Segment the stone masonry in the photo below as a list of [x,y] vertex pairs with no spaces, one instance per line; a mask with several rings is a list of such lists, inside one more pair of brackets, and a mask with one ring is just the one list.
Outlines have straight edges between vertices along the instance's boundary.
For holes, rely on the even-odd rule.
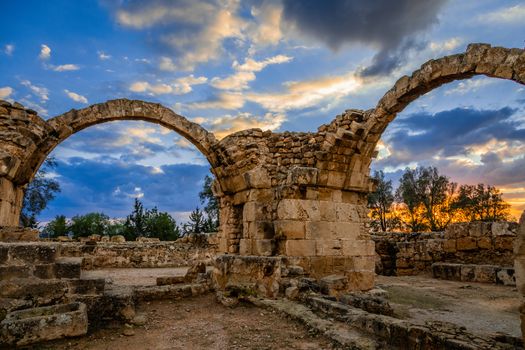
[[485,44],[471,44],[464,53],[429,61],[411,75],[402,77],[380,100],[376,107],[366,111],[350,109],[335,118],[331,123],[319,127],[317,132],[303,133],[293,132],[275,133],[253,129],[237,132],[219,141],[211,132],[158,104],[122,99],[109,101],[78,110],[73,110],[46,121],[30,110],[17,103],[0,102],[0,226],[17,226],[24,189],[50,152],[67,137],[90,126],[114,120],[143,120],[162,125],[182,135],[198,148],[208,160],[215,178],[214,192],[220,198],[221,214],[219,251],[231,254],[269,256],[285,255],[295,264],[314,276],[343,274],[348,278],[349,288],[364,290],[372,288],[374,279],[374,244],[368,233],[366,198],[373,185],[370,179],[370,163],[377,153],[375,148],[384,130],[397,114],[416,98],[445,83],[478,75],[514,80],[521,84],[525,83],[525,50],[495,47]]

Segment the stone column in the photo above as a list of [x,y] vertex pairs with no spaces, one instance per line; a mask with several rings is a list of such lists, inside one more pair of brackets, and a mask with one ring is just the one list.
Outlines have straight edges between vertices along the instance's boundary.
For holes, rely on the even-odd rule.
[[516,280],[516,285],[519,291],[522,296],[522,303],[520,308],[521,328],[522,332],[522,336],[525,342],[525,210],[520,219],[520,225],[518,231],[517,237],[514,243],[514,253],[515,257],[514,264]]
[[11,226],[9,227],[19,226],[19,218],[22,206],[24,192],[23,188],[18,187],[9,180],[4,177],[0,179],[0,226]]

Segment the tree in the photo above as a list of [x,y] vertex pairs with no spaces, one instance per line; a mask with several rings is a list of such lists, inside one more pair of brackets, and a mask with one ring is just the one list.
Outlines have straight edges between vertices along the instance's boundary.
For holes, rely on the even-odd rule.
[[481,184],[476,185],[464,185],[460,186],[458,195],[456,199],[453,203],[453,207],[461,211],[464,216],[471,221],[497,221],[508,220],[510,215],[510,205],[503,200],[500,191],[493,186]]
[[205,221],[206,232],[214,232],[218,230],[219,225],[220,221],[219,216],[219,202],[217,198],[213,193],[212,188],[213,183],[214,179],[210,176],[206,175],[204,181],[203,188],[199,194],[201,204],[205,204],[204,211],[207,215],[207,219]]
[[60,186],[58,182],[52,178],[49,177],[49,171],[57,167],[57,161],[51,157],[46,159],[43,165],[37,173],[32,181],[28,185],[25,191],[20,218],[20,226],[35,228],[38,226],[37,217],[46,207],[49,202],[55,198],[56,193],[60,192]]
[[80,215],[74,216],[71,220],[71,224],[69,227],[70,232],[72,233],[74,238],[82,237],[86,237],[94,234],[101,235],[101,236],[106,234],[109,221],[109,217],[102,213],[93,212],[84,215]]
[[396,200],[400,203],[402,203],[406,213],[403,213],[403,220],[412,232],[424,231],[427,227],[424,221],[424,217],[421,215],[422,209],[421,197],[419,195],[419,186],[418,181],[419,173],[418,169],[412,170],[407,167],[401,178],[399,186],[396,192]]
[[127,241],[128,240],[134,240],[138,237],[144,236],[146,232],[146,219],[143,204],[135,197],[134,207],[132,212],[126,219],[124,226],[124,231],[123,233]]
[[44,228],[42,231],[43,237],[51,238],[55,238],[61,236],[67,236],[69,232],[69,228],[66,219],[65,215],[57,215],[54,220],[50,221]]
[[146,231],[145,235],[149,237],[154,237],[158,238],[163,241],[172,241],[177,240],[180,236],[180,230],[176,222],[171,215],[165,212],[159,212],[155,206],[152,210],[147,210],[145,215],[146,219]]
[[384,175],[383,171],[374,171],[373,179],[377,185],[375,191],[370,193],[368,197],[368,206],[371,210],[371,216],[375,223],[377,223],[381,230],[384,232],[391,228],[393,222],[389,215],[391,212],[391,207],[394,201],[394,197],[392,185],[392,181],[390,180],[386,181]]
[[205,219],[202,211],[197,207],[195,210],[190,213],[189,218],[189,222],[185,223],[183,226],[183,231],[184,235],[186,235],[194,233],[201,233],[205,232],[204,227],[205,229]]

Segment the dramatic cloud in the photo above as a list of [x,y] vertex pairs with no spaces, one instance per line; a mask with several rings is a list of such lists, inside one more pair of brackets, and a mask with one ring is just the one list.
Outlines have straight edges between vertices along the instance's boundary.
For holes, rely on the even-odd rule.
[[187,164],[167,165],[157,168],[124,162],[112,158],[98,159],[71,158],[66,161],[59,161],[56,171],[62,190],[55,200],[51,202],[41,218],[45,221],[51,219],[56,215],[63,214],[69,217],[94,211],[104,212],[112,217],[123,218],[131,212],[134,198],[140,198],[147,208],[157,207],[162,211],[167,211],[176,216],[181,212],[188,212],[200,205],[198,194],[201,189],[204,176],[209,173],[208,166],[191,165]]
[[496,79],[488,78],[484,77],[484,78],[475,79],[471,79],[459,82],[456,87],[449,89],[445,91],[445,95],[452,95],[457,94],[462,95],[474,92],[481,88],[498,82]]
[[225,109],[230,110],[242,108],[244,105],[244,98],[242,94],[238,93],[221,93],[216,96],[206,101],[201,102],[197,102],[189,104],[188,107],[192,109]]
[[190,76],[179,78],[172,84],[158,83],[160,84],[151,84],[147,82],[143,81],[138,81],[131,84],[129,88],[130,91],[140,93],[147,93],[151,95],[155,95],[170,94],[179,95],[186,94],[192,91],[192,86],[207,83],[207,77],[195,77],[191,74]]
[[50,47],[44,44],[42,44],[39,56],[39,59],[44,61],[49,59],[51,56],[51,51]]
[[7,86],[5,87],[1,87],[0,90],[0,98],[3,99],[7,98],[13,93],[13,89],[11,87]]
[[259,72],[267,66],[273,64],[280,64],[289,62],[294,58],[284,55],[276,55],[278,56],[271,57],[261,61],[257,61],[250,58],[246,59],[244,64],[241,65],[235,60],[232,66],[237,72],[231,76],[221,79],[216,77],[211,80],[211,85],[217,89],[230,90],[243,90],[249,88],[248,83],[256,79],[254,72]]
[[34,94],[40,99],[42,103],[44,103],[49,100],[49,93],[48,89],[42,86],[33,85],[29,80],[23,80],[20,84],[30,89],[30,91]]
[[274,130],[279,128],[286,119],[285,115],[282,114],[268,113],[261,117],[253,115],[249,113],[241,113],[235,116],[227,115],[223,117],[211,119],[201,118],[195,118],[194,121],[204,126],[211,131],[220,139],[221,139],[232,133],[251,128],[259,128],[263,130]]
[[337,49],[346,43],[359,43],[376,47],[379,51],[373,59],[372,65],[363,70],[362,75],[376,75],[390,72],[403,62],[406,52],[411,49],[420,49],[424,46],[417,40],[417,35],[429,29],[431,25],[437,23],[437,14],[447,0],[424,1],[414,0],[391,1],[387,0],[376,0],[364,2],[357,0],[327,1],[303,0],[305,1],[283,0],[284,8],[284,19],[292,22],[300,32],[324,42],[332,48]]
[[254,45],[258,46],[277,45],[282,38],[283,34],[281,29],[282,11],[283,11],[282,6],[268,2],[263,2],[260,7],[252,7],[251,14],[256,21],[250,25],[250,36]]
[[239,5],[237,1],[225,1],[221,2],[180,0],[176,1],[165,1],[159,0],[146,3],[138,1],[131,1],[116,11],[116,17],[120,24],[135,29],[152,28],[158,36],[161,45],[177,53],[178,60],[175,64],[168,57],[162,60],[160,66],[162,70],[193,70],[196,65],[218,58],[221,52],[223,41],[227,39],[243,39],[243,30],[246,26],[246,22],[236,15]]
[[74,92],[68,91],[70,90],[65,89],[64,91],[69,98],[76,102],[87,104],[88,102],[87,98]]

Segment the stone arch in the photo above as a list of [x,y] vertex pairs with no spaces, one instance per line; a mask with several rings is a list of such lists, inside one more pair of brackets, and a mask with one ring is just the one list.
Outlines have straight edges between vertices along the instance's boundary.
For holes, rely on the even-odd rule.
[[525,50],[516,48],[492,47],[488,44],[470,44],[465,53],[455,54],[426,62],[410,76],[403,76],[395,84],[379,101],[375,109],[365,111],[366,121],[366,127],[363,137],[366,143],[375,145],[366,149],[366,156],[372,156],[376,145],[389,123],[393,121],[397,115],[413,101],[419,97],[443,85],[453,81],[466,79],[479,75],[502,79],[512,80],[520,84],[525,84]]
[[160,104],[137,100],[118,99],[92,105],[79,110],[73,110],[47,120],[46,124],[50,127],[49,132],[40,141],[33,152],[27,154],[13,180],[16,184],[23,185],[29,182],[45,159],[54,148],[70,136],[75,133],[94,125],[117,120],[142,120],[158,124],[176,132],[193,144],[207,158],[213,170],[218,164],[219,160],[214,150],[217,141],[214,135],[206,130],[201,126],[188,120]]

